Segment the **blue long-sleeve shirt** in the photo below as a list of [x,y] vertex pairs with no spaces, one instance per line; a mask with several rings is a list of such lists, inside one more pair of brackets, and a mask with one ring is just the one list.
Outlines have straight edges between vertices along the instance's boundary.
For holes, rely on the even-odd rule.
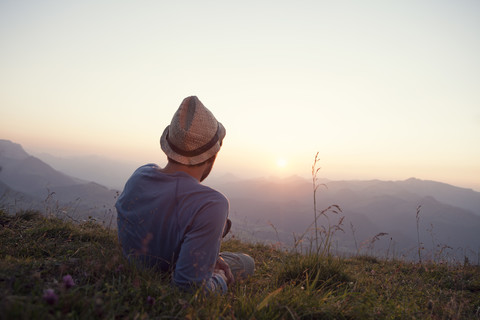
[[220,275],[213,273],[214,268],[219,252],[222,235],[228,214],[229,204],[224,195],[202,184],[186,173],[182,172],[171,174],[162,173],[156,164],[147,164],[137,169],[127,182],[123,191],[116,203],[119,240],[122,246],[123,253],[130,259],[149,267],[156,267],[165,272],[173,271],[173,282],[178,286],[185,288],[202,285],[209,291],[226,292],[227,288],[225,281]]

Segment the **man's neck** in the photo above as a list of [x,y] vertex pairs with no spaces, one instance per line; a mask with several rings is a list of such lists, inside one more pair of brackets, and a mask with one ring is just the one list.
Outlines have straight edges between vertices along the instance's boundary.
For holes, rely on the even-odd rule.
[[168,162],[166,166],[162,169],[160,169],[161,172],[166,173],[170,173],[170,174],[178,172],[184,172],[188,174],[200,182],[201,179],[204,171],[205,170],[204,166],[194,166],[196,167],[187,166],[180,164]]

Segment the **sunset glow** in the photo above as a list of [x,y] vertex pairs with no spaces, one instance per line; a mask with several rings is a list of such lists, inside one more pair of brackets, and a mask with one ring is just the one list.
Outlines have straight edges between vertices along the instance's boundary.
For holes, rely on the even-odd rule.
[[213,174],[233,173],[245,177],[265,176],[277,174],[309,176],[314,155],[319,152],[322,177],[333,179],[368,179],[403,180],[412,177],[443,182],[480,190],[480,62],[480,1],[373,1],[318,1],[284,2],[272,1],[210,2],[186,1],[176,2],[148,1],[141,5],[132,1],[77,2],[28,0],[0,2],[0,107],[0,138],[20,143],[32,154],[75,155],[94,154],[122,161],[165,164],[166,159],[159,146],[159,138],[184,97],[195,94],[226,128],[227,134]]
[[276,162],[277,166],[280,168],[285,168],[287,165],[287,160],[283,158],[278,158]]

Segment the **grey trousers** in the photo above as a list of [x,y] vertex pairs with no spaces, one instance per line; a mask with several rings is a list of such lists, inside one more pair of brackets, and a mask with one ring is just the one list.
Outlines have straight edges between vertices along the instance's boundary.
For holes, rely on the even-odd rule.
[[237,252],[220,252],[219,256],[223,258],[223,259],[229,266],[234,276],[235,280],[240,280],[244,279],[248,276],[252,275],[254,273],[255,265],[254,259],[250,256],[246,254]]

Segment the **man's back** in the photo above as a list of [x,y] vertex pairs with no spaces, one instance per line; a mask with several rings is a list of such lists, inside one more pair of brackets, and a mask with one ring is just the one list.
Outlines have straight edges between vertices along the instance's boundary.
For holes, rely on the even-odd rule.
[[157,267],[163,271],[174,271],[174,282],[178,285],[187,287],[199,283],[212,281],[212,272],[218,255],[222,235],[228,213],[228,201],[221,193],[201,184],[191,176],[183,172],[177,172],[173,174],[162,173],[159,167],[153,164],[149,164],[138,168],[128,181],[122,194],[117,201],[119,239],[125,255],[149,267]]
[[167,157],[168,162],[163,169],[154,164],[149,164],[138,168],[127,182],[124,190],[116,203],[119,239],[125,255],[131,260],[143,266],[155,267],[163,271],[173,271],[173,282],[180,287],[188,288],[201,286],[208,291],[227,293],[227,284],[254,273],[254,259],[244,253],[219,253],[220,245],[226,224],[229,206],[226,198],[218,192],[200,184],[209,175],[226,134],[225,128],[201,102],[195,95],[184,99],[160,138],[160,145]]

